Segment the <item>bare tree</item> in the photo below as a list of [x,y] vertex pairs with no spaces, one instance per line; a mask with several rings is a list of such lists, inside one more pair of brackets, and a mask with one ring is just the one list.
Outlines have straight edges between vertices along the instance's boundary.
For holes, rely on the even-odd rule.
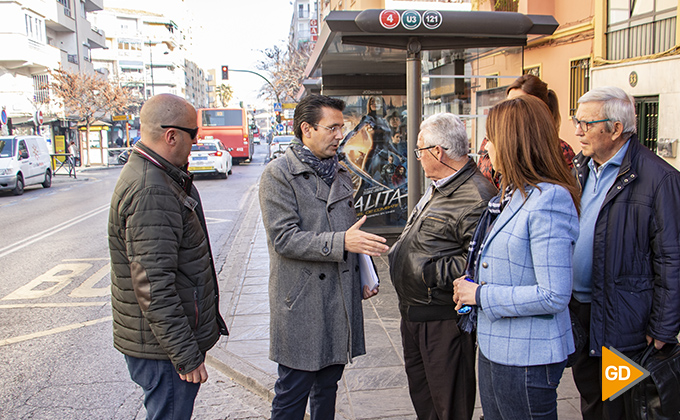
[[[61,99],[61,104],[68,115],[73,116],[80,122],[86,123],[86,145],[89,145],[90,126],[97,118],[101,118],[110,113],[121,112],[133,102],[130,91],[100,78],[95,75],[75,73],[62,70],[55,70],[50,72],[52,81],[51,87],[56,97]],[[104,163],[103,145],[99,145],[102,159]],[[90,155],[88,151],[86,165],[90,166]]]
[[[279,97],[282,102],[294,102],[298,92],[302,86],[302,82],[304,78],[304,71],[307,65],[312,49],[312,43],[304,43],[299,48],[290,43],[285,50],[278,46],[273,47],[262,51],[266,58],[258,63],[258,69],[266,71],[271,75],[270,81],[278,93]],[[271,99],[275,99],[276,95],[270,85],[263,86],[261,95]]]

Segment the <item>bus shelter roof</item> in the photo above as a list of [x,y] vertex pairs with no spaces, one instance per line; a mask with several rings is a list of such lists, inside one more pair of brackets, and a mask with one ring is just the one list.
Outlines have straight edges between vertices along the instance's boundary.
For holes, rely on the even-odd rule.
[[[527,15],[509,12],[463,11],[436,11],[440,20],[436,28],[431,29],[423,23],[414,29],[408,29],[402,24],[389,30],[381,24],[381,9],[370,9],[361,11],[332,11],[326,18],[305,72],[306,77],[311,78],[320,76],[324,78],[324,89],[329,88],[326,77],[336,75],[405,75],[406,69],[405,64],[409,43],[417,40],[421,51],[432,50],[509,47],[526,45],[529,35],[551,35],[559,25],[553,16],[545,15]],[[428,12],[419,12],[421,16]],[[405,12],[398,12],[403,16]]]

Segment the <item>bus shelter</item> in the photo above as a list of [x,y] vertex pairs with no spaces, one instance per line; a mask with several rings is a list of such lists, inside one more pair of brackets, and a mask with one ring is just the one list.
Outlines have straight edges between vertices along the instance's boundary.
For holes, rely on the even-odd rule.
[[[450,88],[462,94],[465,89],[464,79],[471,77],[468,63],[471,57],[478,57],[503,47],[523,48],[530,37],[552,34],[559,27],[554,17],[545,15],[527,15],[509,12],[413,10],[404,11],[373,9],[360,11],[333,11],[326,18],[306,69],[304,86],[307,92],[338,97],[346,101],[345,121],[350,130],[341,143],[340,151],[353,175],[357,214],[370,216],[365,227],[384,234],[398,234],[403,228],[406,218],[420,198],[423,186],[422,171],[411,152],[415,148],[423,110],[423,53],[428,53],[436,60],[444,56],[455,70]],[[425,74],[431,90],[442,86],[442,82],[433,71]]]

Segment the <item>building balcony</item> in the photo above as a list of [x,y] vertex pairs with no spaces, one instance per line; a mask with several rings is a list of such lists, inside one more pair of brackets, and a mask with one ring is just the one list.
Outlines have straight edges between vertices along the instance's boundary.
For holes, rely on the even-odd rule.
[[619,60],[656,54],[665,51],[674,47],[676,38],[676,28],[677,16],[627,28],[606,33],[607,41],[607,60]]
[[87,36],[89,45],[91,49],[100,48],[105,48],[106,46],[105,39],[105,35],[103,30],[93,27],[92,27]]
[[104,1],[102,0],[86,0],[85,3],[85,8],[86,12],[90,12],[104,10]]
[[57,2],[54,2],[54,7],[47,8],[45,14],[45,24],[47,28],[57,32],[75,32],[76,26],[74,13],[72,9]]
[[26,75],[43,73],[50,69],[59,68],[60,56],[60,50],[54,47],[36,42],[23,35],[22,34],[0,34],[0,45],[3,45],[3,51],[0,57],[0,66]]

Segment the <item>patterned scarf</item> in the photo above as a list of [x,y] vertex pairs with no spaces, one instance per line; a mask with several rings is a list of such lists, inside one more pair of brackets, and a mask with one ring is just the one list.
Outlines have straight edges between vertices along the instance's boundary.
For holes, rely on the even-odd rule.
[[300,161],[310,166],[319,177],[330,187],[334,180],[338,170],[338,155],[325,159],[320,159],[311,152],[311,150],[304,146],[298,139],[294,139],[291,143],[291,148]]
[[[485,239],[493,226],[498,216],[510,201],[515,187],[509,186],[506,189],[502,199],[500,193],[489,200],[487,208],[482,214],[469,245],[467,263],[465,271],[465,276],[474,281],[478,256],[483,249]],[[477,316],[477,307],[472,305],[472,310],[466,314],[461,315],[458,324],[461,330],[471,333],[476,328]]]

